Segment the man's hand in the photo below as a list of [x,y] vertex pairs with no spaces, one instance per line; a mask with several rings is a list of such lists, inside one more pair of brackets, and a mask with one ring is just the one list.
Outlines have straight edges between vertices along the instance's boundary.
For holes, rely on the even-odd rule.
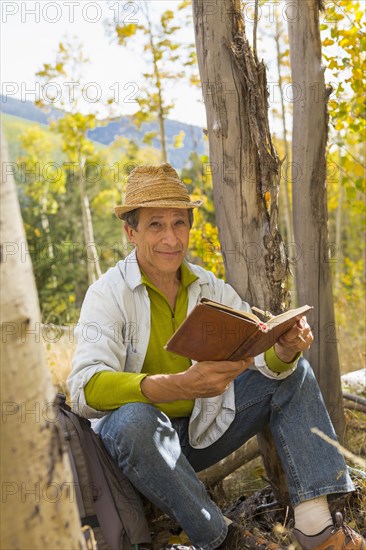
[[304,316],[290,329],[279,338],[275,345],[275,351],[277,356],[284,362],[289,363],[293,361],[297,353],[309,349],[313,341],[313,334],[305,316]]
[[191,366],[183,375],[185,387],[190,396],[190,399],[198,397],[211,397],[219,395],[225,391],[230,382],[250,367],[254,360],[252,356],[239,361],[203,361]]
[[146,397],[153,403],[171,402],[177,400],[195,399],[201,397],[213,397],[222,394],[233,380],[248,368],[253,362],[253,357],[249,357],[239,361],[205,361],[199,362],[193,365],[186,371],[178,374],[166,375],[154,375],[145,377],[141,383],[141,390]]

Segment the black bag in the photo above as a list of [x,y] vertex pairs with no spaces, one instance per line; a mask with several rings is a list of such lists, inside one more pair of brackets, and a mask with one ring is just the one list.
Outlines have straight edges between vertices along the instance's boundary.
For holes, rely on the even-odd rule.
[[100,437],[92,430],[90,421],[72,412],[65,400],[65,395],[58,393],[56,402],[59,412],[60,423],[64,431],[73,477],[73,482],[82,526],[90,526],[94,533],[98,550],[126,550],[140,543],[147,543],[151,540],[149,530],[140,499],[134,488],[118,467],[106,450]]

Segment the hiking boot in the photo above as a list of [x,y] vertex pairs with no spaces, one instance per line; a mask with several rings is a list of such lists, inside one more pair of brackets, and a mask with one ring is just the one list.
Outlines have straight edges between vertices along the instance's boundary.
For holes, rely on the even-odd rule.
[[270,542],[258,536],[254,535],[236,523],[231,523],[228,528],[228,532],[226,537],[222,544],[217,548],[224,550],[242,550],[246,549],[255,550],[280,550],[281,547],[278,544]]
[[194,550],[194,547],[190,545],[187,545],[174,543],[172,544],[164,545],[163,550]]
[[[366,541],[362,536],[348,526],[344,524],[342,514],[338,511],[335,515],[335,525],[324,530],[321,534],[314,537],[306,537],[299,530],[294,529],[294,534],[298,541],[302,546],[303,550],[366,550]],[[321,536],[323,541],[315,546],[310,544],[309,540],[313,538],[314,542],[316,538]]]
[[[228,527],[228,532],[226,537],[217,550],[281,550],[280,546],[274,543],[268,541],[260,537],[258,537],[247,531],[242,527],[235,523],[231,523]],[[195,546],[189,546],[178,544],[165,545],[163,550],[194,550]]]

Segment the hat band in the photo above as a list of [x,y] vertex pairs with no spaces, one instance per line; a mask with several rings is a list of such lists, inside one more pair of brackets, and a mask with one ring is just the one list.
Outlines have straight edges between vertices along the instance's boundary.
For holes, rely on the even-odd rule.
[[139,189],[136,185],[130,192],[126,193],[126,197],[125,199],[127,204],[139,204],[147,202],[153,202],[161,200],[168,200],[190,202],[190,198],[186,189],[180,183],[179,187],[175,184],[168,183],[168,184],[157,186],[153,184],[147,185]]

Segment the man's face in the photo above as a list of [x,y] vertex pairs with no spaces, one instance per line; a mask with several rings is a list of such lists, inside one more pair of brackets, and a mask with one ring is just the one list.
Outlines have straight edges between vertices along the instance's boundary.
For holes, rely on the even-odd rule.
[[188,246],[190,229],[189,223],[188,212],[186,209],[163,208],[141,208],[139,212],[139,222],[136,230],[131,228],[126,223],[125,228],[130,241],[136,245],[137,251],[137,256],[140,266],[148,275],[152,272],[167,275],[176,273],[185,257]]

